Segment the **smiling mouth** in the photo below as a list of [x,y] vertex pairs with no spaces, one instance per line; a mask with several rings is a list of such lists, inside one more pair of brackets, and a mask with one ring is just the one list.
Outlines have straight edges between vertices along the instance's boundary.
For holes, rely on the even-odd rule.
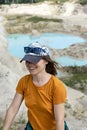
[[37,68],[35,67],[29,67],[29,70],[35,70]]

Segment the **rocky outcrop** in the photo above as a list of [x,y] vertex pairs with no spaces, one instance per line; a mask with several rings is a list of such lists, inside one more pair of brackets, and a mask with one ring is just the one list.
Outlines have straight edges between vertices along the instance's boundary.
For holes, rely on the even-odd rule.
[[7,109],[9,104],[10,104],[12,99],[15,92],[15,90],[17,83],[19,79],[24,73],[24,72],[26,73],[25,69],[23,65],[19,63],[19,59],[17,59],[14,57],[12,57],[8,51],[8,44],[9,44],[6,38],[6,33],[2,24],[3,17],[0,17],[0,21],[1,19],[0,24],[0,118],[3,118],[4,114],[5,114],[6,110]]
[[61,56],[69,56],[73,58],[74,57],[76,59],[87,59],[87,42],[84,43],[74,44],[73,44],[67,48],[62,49],[58,50],[55,50],[54,56],[56,56],[56,55],[60,57]]
[[[1,6],[0,13],[2,15],[7,16],[8,14],[9,18],[9,20],[7,17],[7,22],[5,19],[5,26],[8,32],[13,33],[21,33],[19,32],[26,33],[31,33],[33,29],[34,30],[38,31],[39,33],[46,32],[61,32],[66,33],[83,36],[84,37],[86,38],[87,36],[87,5],[83,6],[82,6],[77,2],[74,1],[70,2],[66,2],[63,4],[57,4],[45,2],[40,4],[24,5],[14,5],[6,6],[8,5]],[[29,21],[29,18],[33,16],[37,16],[49,19],[60,19],[64,22],[44,22],[46,21],[40,22],[42,21],[37,22],[37,23],[32,20],[32,22]],[[24,16],[24,19],[20,19],[20,23],[19,21],[16,21],[21,17],[19,16]],[[45,11],[44,9],[45,7]],[[27,21],[24,21],[25,20]]]

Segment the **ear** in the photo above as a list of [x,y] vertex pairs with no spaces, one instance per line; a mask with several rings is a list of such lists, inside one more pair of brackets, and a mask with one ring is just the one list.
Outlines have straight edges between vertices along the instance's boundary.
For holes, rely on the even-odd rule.
[[48,63],[48,61],[45,61],[46,66]]

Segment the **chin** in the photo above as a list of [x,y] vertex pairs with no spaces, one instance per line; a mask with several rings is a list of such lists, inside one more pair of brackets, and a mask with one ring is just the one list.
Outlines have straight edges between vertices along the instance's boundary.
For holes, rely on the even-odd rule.
[[31,75],[36,75],[38,74],[34,72],[30,72]]

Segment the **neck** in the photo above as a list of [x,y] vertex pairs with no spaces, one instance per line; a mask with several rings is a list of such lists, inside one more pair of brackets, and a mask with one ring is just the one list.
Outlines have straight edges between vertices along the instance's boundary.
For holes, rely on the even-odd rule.
[[42,74],[38,74],[36,77],[34,74],[33,79],[33,81],[36,86],[41,86],[45,84],[47,81],[48,83],[49,78],[50,80],[51,75],[49,73],[45,72]]

